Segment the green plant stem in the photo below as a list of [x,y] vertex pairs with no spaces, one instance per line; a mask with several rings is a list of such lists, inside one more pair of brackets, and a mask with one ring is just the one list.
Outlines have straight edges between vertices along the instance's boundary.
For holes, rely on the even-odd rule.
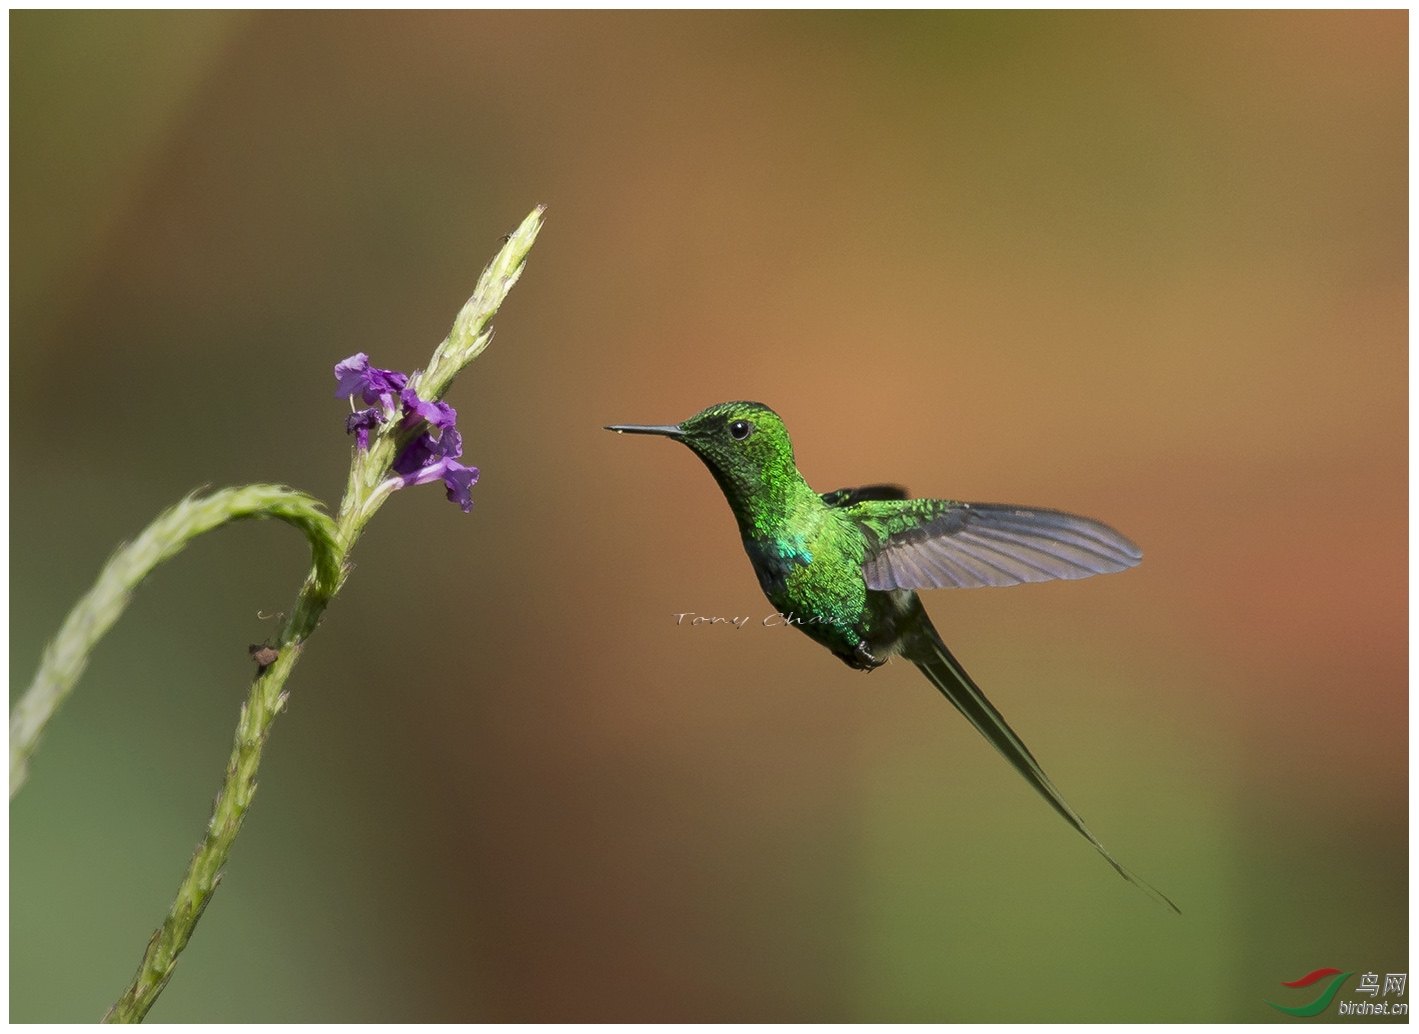
[[348,573],[347,557],[353,529],[347,526],[336,531],[338,577],[328,584],[312,570],[279,637],[277,659],[254,679],[246,702],[242,706],[225,778],[203,838],[193,855],[174,902],[160,928],[152,935],[134,980],[104,1017],[105,1022],[141,1022],[173,974],[175,964],[222,877],[221,867],[225,864],[257,789],[256,776],[263,747],[275,718],[284,707],[288,695],[283,687],[307,640]]
[[333,585],[339,574],[334,525],[317,500],[305,494],[274,485],[253,485],[214,492],[204,497],[191,495],[160,515],[134,541],[119,548],[105,566],[92,589],[74,606],[57,636],[47,645],[34,680],[12,710],[10,729],[10,794],[12,799],[27,778],[29,761],[37,748],[42,731],[80,678],[93,648],[126,609],[134,589],[155,567],[178,554],[197,536],[243,519],[280,519],[300,529],[310,542],[314,567],[323,583]]
[[[349,573],[347,558],[365,525],[399,483],[389,475],[393,460],[418,430],[395,423],[382,425],[366,451],[355,450],[346,490],[335,524],[337,578],[329,584],[313,569],[280,636],[278,658],[255,679],[241,712],[225,777],[203,839],[192,857],[174,902],[160,928],[152,935],[133,981],[104,1017],[105,1022],[140,1022],[172,976],[174,966],[221,879],[222,871],[256,790],[256,775],[264,743],[286,700],[285,682],[325,609]],[[484,349],[493,336],[489,322],[521,274],[528,253],[540,229],[545,208],[538,206],[519,226],[481,276],[476,291],[459,314],[448,337],[438,346],[427,369],[412,376],[409,383],[425,399],[441,398],[455,375]]]

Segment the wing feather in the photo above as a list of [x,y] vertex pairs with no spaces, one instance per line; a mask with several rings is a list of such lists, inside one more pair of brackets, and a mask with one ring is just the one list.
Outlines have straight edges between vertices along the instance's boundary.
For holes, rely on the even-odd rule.
[[1143,555],[1136,545],[1111,527],[1085,517],[1059,511],[998,504],[957,503],[938,500],[915,500],[891,511],[868,502],[863,507],[864,525],[876,533],[870,539],[862,568],[868,587],[876,590],[1000,586],[1057,579],[1075,579],[1123,570],[1139,563]]

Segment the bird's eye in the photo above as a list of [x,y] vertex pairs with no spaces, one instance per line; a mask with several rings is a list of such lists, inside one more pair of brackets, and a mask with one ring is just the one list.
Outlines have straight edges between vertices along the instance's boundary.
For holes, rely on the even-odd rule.
[[743,441],[750,435],[753,429],[752,424],[744,420],[737,420],[730,424],[728,429],[731,437],[738,441]]

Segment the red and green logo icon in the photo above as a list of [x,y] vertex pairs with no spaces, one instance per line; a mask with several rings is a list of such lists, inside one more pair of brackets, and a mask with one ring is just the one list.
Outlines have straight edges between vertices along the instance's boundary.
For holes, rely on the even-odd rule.
[[1264,999],[1267,1004],[1280,1011],[1294,1016],[1307,1017],[1314,1016],[1325,1010],[1330,1004],[1339,990],[1341,985],[1355,971],[1343,972],[1333,968],[1320,968],[1294,981],[1282,982],[1283,986],[1294,988],[1309,987],[1328,977],[1333,978],[1315,999],[1307,1004],[1293,1007],[1281,1005]]

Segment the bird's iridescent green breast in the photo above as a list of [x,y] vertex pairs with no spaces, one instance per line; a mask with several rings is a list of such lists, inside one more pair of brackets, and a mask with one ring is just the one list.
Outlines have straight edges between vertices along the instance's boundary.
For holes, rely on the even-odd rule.
[[864,547],[861,533],[844,517],[819,503],[816,507],[808,505],[773,536],[761,539],[745,537],[744,544],[766,595],[781,613],[806,620],[802,630],[836,648],[853,649],[859,640],[866,601],[866,588],[861,571]]

